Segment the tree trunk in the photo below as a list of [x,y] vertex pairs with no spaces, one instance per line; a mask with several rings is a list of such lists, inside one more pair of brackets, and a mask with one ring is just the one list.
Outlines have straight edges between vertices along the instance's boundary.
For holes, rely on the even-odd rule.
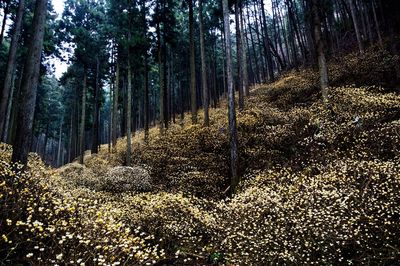
[[147,52],[146,50],[145,59],[145,65],[144,72],[145,70],[144,77],[144,110],[144,131],[145,141],[147,144],[149,137],[149,91],[148,71],[149,73],[148,66],[148,59]]
[[275,80],[273,66],[272,58],[270,48],[270,44],[269,46],[270,41],[269,39],[267,26],[265,13],[264,2],[265,1],[261,0],[261,6],[263,22],[264,32],[265,32],[264,47],[266,56],[267,64],[267,68],[269,77],[269,81],[272,82]]
[[360,53],[364,53],[364,48],[360,33],[358,21],[355,8],[354,1],[355,0],[348,0],[348,1],[350,8],[352,18],[355,32],[356,34],[357,41],[359,48]]
[[204,126],[209,126],[209,97],[207,79],[207,68],[206,64],[205,47],[204,41],[203,22],[203,0],[199,0],[199,4],[200,32],[200,39],[201,61],[201,66],[202,82],[202,86],[203,90],[202,91],[203,97],[204,119]]
[[111,153],[111,149],[113,126],[113,99],[112,95],[113,91],[113,81],[111,77],[110,79],[110,83],[109,100],[109,116],[108,127],[109,125],[108,132],[108,152]]
[[21,100],[18,112],[17,126],[15,143],[13,147],[12,162],[19,162],[26,166],[27,164],[28,155],[30,144],[35,107],[37,92],[37,87],[38,83],[41,57],[41,53],[43,46],[44,29],[45,29],[47,9],[47,0],[37,0],[35,6],[35,11],[32,24],[33,28],[31,42],[29,48],[24,70],[23,83],[21,89]]
[[0,136],[2,136],[1,141],[5,142],[7,137],[5,133],[7,131],[6,127],[9,123],[8,124],[9,114],[8,107],[12,100],[12,91],[13,79],[15,71],[16,65],[16,59],[18,43],[20,35],[23,15],[24,9],[24,0],[20,0],[17,13],[16,19],[14,25],[13,34],[11,40],[6,69],[6,74],[4,80],[4,84],[1,96],[0,103]]
[[126,161],[126,165],[130,166],[131,162],[131,139],[132,135],[131,132],[132,124],[131,126],[132,116],[131,112],[132,106],[132,77],[131,68],[130,57],[130,53],[128,50],[128,55],[127,62],[128,60],[127,73],[127,77],[128,81],[127,88],[127,115],[126,119],[127,135],[127,146]]
[[5,6],[3,10],[4,12],[3,16],[3,20],[0,35],[0,45],[2,44],[4,37],[5,28],[7,23],[7,19],[10,9],[10,0],[5,0]]
[[97,153],[98,153],[99,141],[99,122],[100,116],[99,118],[100,102],[100,97],[99,78],[99,60],[97,56],[96,59],[96,76],[95,80],[94,97],[94,102],[93,123],[92,142],[92,146],[91,150],[92,154]]
[[169,92],[168,91],[168,79],[167,75],[168,71],[167,60],[167,54],[168,50],[167,49],[167,45],[165,35],[165,26],[163,32],[162,52],[162,56],[163,60],[162,64],[163,64],[162,70],[163,78],[163,93],[161,97],[162,97],[163,104],[164,129],[168,129],[169,121],[169,115],[168,96]]
[[383,47],[383,43],[380,30],[379,22],[377,17],[375,5],[375,1],[373,0],[371,4],[372,6],[373,15],[374,19],[375,27],[377,32],[378,38],[379,43],[380,47]]
[[238,170],[238,158],[237,135],[236,118],[235,103],[233,83],[232,68],[232,62],[231,39],[228,0],[222,0],[224,23],[224,27],[226,47],[227,74],[228,92],[228,111],[229,123],[230,145],[230,157],[231,179],[231,183],[230,190],[231,194],[234,194],[239,183]]
[[250,36],[252,50],[254,58],[255,65],[254,82],[257,83],[261,83],[260,76],[259,64],[258,63],[257,54],[256,52],[254,38],[251,29],[250,18],[250,14],[248,6],[247,9],[247,17],[248,29]]
[[62,140],[62,133],[63,119],[62,119],[60,124],[59,133],[58,147],[57,156],[57,161],[56,165],[57,167],[61,166],[61,156]]
[[237,83],[239,95],[239,109],[241,112],[244,108],[244,98],[243,67],[243,54],[242,39],[241,32],[240,13],[239,0],[235,0],[235,24],[236,32],[237,54]]
[[80,134],[80,142],[79,140],[80,148],[80,164],[84,164],[85,144],[85,127],[86,107],[86,98],[87,84],[87,80],[86,67],[84,67],[82,91],[81,100],[82,103],[81,108],[81,115]]
[[[244,27],[244,23],[242,6],[240,6],[240,26],[241,34],[242,54],[242,61],[241,61],[243,77],[243,91],[245,96],[249,96],[249,77],[248,73],[247,54],[247,46],[248,48],[247,36]],[[245,44],[247,44],[246,48]]]
[[119,76],[120,68],[119,63],[117,58],[116,72],[115,83],[114,87],[113,100],[113,107],[112,126],[112,140],[113,152],[116,152],[117,137],[118,129],[117,131],[118,119],[118,102],[119,82]]
[[191,104],[191,110],[192,122],[193,124],[197,124],[197,106],[196,87],[196,83],[195,62],[195,54],[194,33],[194,28],[193,7],[193,0],[189,0],[189,25],[190,53],[190,82]]
[[328,72],[325,55],[324,46],[322,38],[321,27],[321,23],[319,15],[318,0],[312,0],[312,11],[314,19],[315,42],[317,47],[318,60],[319,66],[320,80],[322,95],[323,102],[327,105],[328,103]]
[[164,112],[164,73],[165,69],[163,68],[162,55],[162,43],[159,22],[157,25],[157,36],[158,56],[159,77],[159,86],[160,90],[159,99],[160,112],[159,110],[160,116],[160,125],[159,123],[160,130],[160,134],[163,135],[164,131],[164,119],[165,121]]
[[[67,158],[68,162],[71,162],[72,160],[72,149],[73,131],[73,123],[74,117],[73,115],[75,111],[73,110],[71,111],[70,120],[69,134],[68,147],[68,153]],[[74,104],[73,109],[75,109],[75,105]]]

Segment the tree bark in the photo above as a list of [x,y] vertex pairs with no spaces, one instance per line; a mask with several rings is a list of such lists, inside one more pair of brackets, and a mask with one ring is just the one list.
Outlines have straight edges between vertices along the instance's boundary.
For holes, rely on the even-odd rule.
[[57,158],[57,162],[56,166],[58,167],[61,166],[61,156],[62,140],[62,129],[63,123],[63,119],[62,117],[59,129],[59,136],[58,145]]
[[[244,25],[243,12],[242,7],[241,5],[239,9],[240,13],[239,15],[240,21],[241,38],[242,50],[242,61],[241,61],[243,77],[243,88],[244,96],[248,96],[249,94],[249,77],[248,73],[247,52],[248,44],[247,39],[247,35],[245,31]],[[246,48],[245,44],[247,44]]]
[[32,24],[33,30],[31,41],[29,48],[24,70],[23,83],[21,89],[21,104],[18,111],[17,128],[17,133],[14,146],[13,147],[12,162],[19,162],[26,166],[27,165],[28,155],[30,144],[35,107],[37,92],[37,88],[39,77],[41,56],[41,52],[43,47],[43,42],[47,11],[47,0],[37,0],[35,6],[35,11]]
[[194,28],[193,7],[193,0],[189,0],[189,28],[190,50],[190,86],[191,104],[191,108],[192,124],[197,124],[197,106],[196,83],[195,62],[195,54],[194,33]]
[[131,162],[131,138],[132,136],[131,131],[132,125],[131,127],[132,116],[131,112],[132,106],[132,77],[131,68],[130,57],[130,53],[128,50],[128,55],[127,62],[128,60],[127,73],[128,84],[127,87],[127,115],[126,119],[127,131],[127,146],[126,161],[126,165],[130,166]]
[[272,82],[275,80],[273,66],[272,58],[270,48],[270,44],[269,46],[270,41],[269,39],[267,26],[266,19],[264,4],[264,0],[261,0],[261,7],[263,23],[264,31],[265,32],[264,47],[266,56],[267,64],[267,68],[269,77],[269,81]]
[[238,160],[237,133],[236,118],[235,103],[233,83],[232,68],[232,62],[231,39],[228,0],[222,0],[224,23],[224,27],[226,47],[227,74],[228,96],[228,114],[229,124],[230,146],[230,158],[231,180],[230,192],[233,194],[236,192],[237,186],[239,183],[238,168]]
[[364,48],[363,43],[361,37],[358,21],[355,8],[354,1],[355,0],[348,0],[349,5],[353,22],[354,29],[356,34],[357,41],[359,48],[360,53],[364,53]]
[[241,112],[244,108],[244,93],[243,72],[243,54],[242,39],[241,32],[240,13],[239,0],[235,0],[235,23],[236,33],[237,55],[237,83],[239,95],[239,109]]
[[94,102],[93,123],[92,142],[92,146],[91,150],[92,154],[97,153],[98,153],[99,141],[99,122],[100,116],[99,118],[100,102],[100,95],[99,72],[99,59],[100,58],[96,57],[96,76],[95,80],[94,97]]
[[371,4],[373,13],[374,20],[375,26],[377,32],[378,38],[378,40],[380,47],[383,47],[383,43],[381,35],[379,22],[377,17],[375,5],[375,1],[373,0]]
[[120,68],[119,63],[117,58],[116,72],[115,83],[114,87],[113,100],[113,107],[112,126],[112,140],[113,152],[116,152],[117,136],[118,132],[117,128],[118,122],[118,102],[119,82],[119,76]]
[[317,47],[318,61],[319,65],[320,81],[323,102],[327,105],[329,103],[328,96],[328,72],[325,55],[324,46],[323,39],[322,41],[321,23],[319,15],[318,0],[312,0],[312,11],[314,19],[315,42]]
[[80,134],[79,132],[80,138],[79,144],[80,146],[80,164],[84,164],[85,144],[85,127],[86,107],[86,98],[87,84],[87,80],[86,67],[84,67],[83,80],[81,100],[82,104],[81,105],[81,115]]
[[10,119],[9,118],[9,113],[8,108],[9,104],[12,100],[12,91],[13,79],[15,71],[16,65],[16,59],[18,43],[20,36],[23,15],[24,9],[24,0],[20,0],[19,3],[16,18],[14,25],[13,34],[11,40],[6,69],[6,74],[4,80],[4,84],[1,96],[0,105],[0,136],[2,136],[2,141],[5,142],[7,137],[4,133],[8,130],[4,127],[9,124],[6,120]]
[[199,0],[199,4],[200,32],[200,39],[201,61],[201,67],[202,81],[202,85],[203,91],[202,89],[203,98],[204,120],[204,126],[208,127],[209,125],[209,97],[207,79],[207,68],[206,64],[205,47],[204,41],[203,22],[203,0]]

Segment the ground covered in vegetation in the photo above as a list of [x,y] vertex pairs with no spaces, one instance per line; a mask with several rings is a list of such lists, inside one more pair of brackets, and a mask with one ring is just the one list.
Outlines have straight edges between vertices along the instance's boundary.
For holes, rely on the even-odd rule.
[[87,155],[84,166],[74,163],[55,170],[45,167],[38,157],[31,154],[29,171],[23,172],[9,163],[11,148],[3,144],[0,162],[0,263],[114,265],[151,264],[202,265],[208,263],[236,265],[295,264],[395,264],[400,260],[400,122],[399,58],[384,51],[371,50],[363,55],[349,55],[332,61],[330,65],[331,82],[329,107],[322,104],[318,87],[318,74],[311,69],[289,72],[273,84],[254,87],[246,103],[246,109],[238,115],[241,184],[238,194],[228,199],[226,193],[229,183],[229,146],[225,102],[220,103],[221,108],[211,110],[211,127],[192,126],[187,119],[182,125],[173,125],[162,138],[156,128],[152,129],[149,143],[144,143],[142,132],[134,137],[134,169],[142,178],[136,180],[124,169],[112,168],[124,165],[126,139],[119,140],[115,153],[109,154],[105,145],[98,155]]

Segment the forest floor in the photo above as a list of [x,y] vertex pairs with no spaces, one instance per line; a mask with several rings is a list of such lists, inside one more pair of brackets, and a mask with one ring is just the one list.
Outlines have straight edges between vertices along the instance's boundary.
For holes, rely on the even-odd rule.
[[118,182],[107,177],[111,168],[125,165],[126,139],[120,139],[114,152],[109,154],[106,144],[97,155],[86,155],[84,167],[76,162],[57,169],[46,168],[36,154],[31,155],[29,172],[15,173],[11,171],[10,159],[11,147],[3,145],[0,160],[0,178],[1,226],[0,263],[67,264],[130,265],[134,264],[181,265],[223,264],[230,265],[303,264],[396,264],[400,259],[400,107],[399,58],[384,51],[371,49],[363,55],[352,54],[332,60],[329,66],[331,84],[329,109],[323,105],[318,87],[318,74],[310,68],[283,74],[275,83],[254,87],[246,101],[246,107],[238,116],[238,128],[241,184],[238,192],[232,199],[225,196],[229,183],[229,146],[226,103],[221,101],[218,108],[211,110],[211,124],[209,128],[190,124],[188,114],[181,125],[173,124],[162,138],[155,127],[151,129],[149,143],[144,143],[142,132],[133,137],[133,164],[149,172],[151,186],[138,183],[137,188],[146,187],[147,192],[126,191],[125,183],[129,183],[128,177],[120,176]]

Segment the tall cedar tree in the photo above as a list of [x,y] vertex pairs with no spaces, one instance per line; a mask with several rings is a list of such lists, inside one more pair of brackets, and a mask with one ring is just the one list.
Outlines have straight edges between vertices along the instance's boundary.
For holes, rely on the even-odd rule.
[[328,105],[328,72],[325,54],[324,42],[323,41],[321,29],[321,22],[319,12],[320,9],[318,4],[318,0],[312,0],[311,4],[314,24],[314,29],[316,48],[318,56],[318,61],[320,77],[320,82],[322,94],[323,102]]
[[20,105],[18,109],[18,114],[16,136],[13,148],[12,161],[15,162],[19,162],[26,166],[27,162],[30,145],[33,122],[35,107],[40,68],[41,54],[43,46],[43,41],[45,28],[47,8],[47,0],[37,0],[35,6],[34,16],[32,24],[33,30],[32,36],[26,60],[22,82],[20,100]]
[[228,0],[222,0],[223,13],[224,23],[225,41],[226,49],[226,61],[227,75],[228,97],[228,114],[229,124],[230,146],[230,158],[231,180],[230,193],[233,194],[236,192],[237,186],[239,184],[238,167],[238,147],[237,130],[236,119],[235,102],[235,98],[233,84],[232,57],[231,37],[230,28],[229,13]]
[[16,65],[17,49],[20,36],[22,21],[24,9],[24,0],[20,0],[18,5],[18,9],[16,17],[12,36],[10,46],[6,68],[6,75],[4,80],[4,84],[1,96],[0,105],[0,132],[1,140],[5,143],[7,137],[5,133],[7,131],[5,125],[8,125],[7,120],[9,119],[10,115],[8,111],[9,101],[11,101],[13,93],[12,92],[13,88],[12,84]]
[[204,120],[204,126],[209,126],[209,96],[207,82],[207,72],[206,59],[205,50],[204,37],[204,33],[203,26],[204,28],[203,15],[203,0],[199,0],[199,4],[200,32],[200,39],[201,61],[201,72],[202,78],[203,98]]
[[190,91],[191,107],[192,123],[195,124],[197,123],[197,106],[196,87],[196,83],[195,62],[195,53],[194,32],[194,22],[193,1],[195,0],[188,0],[189,2],[189,28],[190,50]]

